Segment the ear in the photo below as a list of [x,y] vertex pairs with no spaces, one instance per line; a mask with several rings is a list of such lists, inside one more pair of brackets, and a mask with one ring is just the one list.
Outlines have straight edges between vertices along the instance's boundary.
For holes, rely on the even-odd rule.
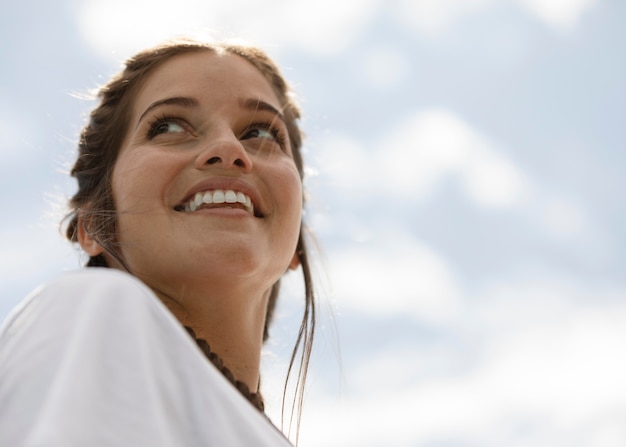
[[87,222],[79,215],[77,225],[77,233],[78,241],[82,249],[91,257],[97,256],[103,253],[103,249],[89,233],[86,228]]
[[293,256],[290,262],[289,267],[290,270],[296,270],[300,265],[300,259],[298,253],[298,251],[296,251]]

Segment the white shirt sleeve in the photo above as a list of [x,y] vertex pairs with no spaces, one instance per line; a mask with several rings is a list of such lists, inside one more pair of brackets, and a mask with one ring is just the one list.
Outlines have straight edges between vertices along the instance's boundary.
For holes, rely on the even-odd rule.
[[131,446],[135,447],[216,446],[291,446],[287,439],[227,381],[203,355],[181,325],[145,285],[130,275],[111,269],[88,268],[65,275],[34,292],[10,314],[0,329],[0,445],[16,447],[86,447]]

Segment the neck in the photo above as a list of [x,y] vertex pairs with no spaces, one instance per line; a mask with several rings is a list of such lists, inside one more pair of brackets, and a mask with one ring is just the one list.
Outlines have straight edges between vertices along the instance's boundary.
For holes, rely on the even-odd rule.
[[[246,384],[251,392],[257,392],[260,374],[260,360],[269,291],[261,294],[256,290],[234,290],[231,283],[224,291],[214,285],[193,290],[187,284],[179,294],[166,294],[156,290],[158,296],[181,323],[194,331],[196,336],[207,341],[214,353],[218,355],[237,380]],[[205,290],[211,290],[210,295],[206,294]]]

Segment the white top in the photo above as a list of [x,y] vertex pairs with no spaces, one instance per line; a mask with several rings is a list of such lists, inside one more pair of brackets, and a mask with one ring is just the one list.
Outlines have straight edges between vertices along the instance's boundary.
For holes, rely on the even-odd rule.
[[189,335],[149,288],[132,276],[113,269],[87,268],[61,277],[32,293],[8,317],[0,328],[0,446],[23,447],[86,447],[131,446],[135,447],[218,446],[270,446],[287,447],[291,445],[275,427],[236,390],[204,356]]

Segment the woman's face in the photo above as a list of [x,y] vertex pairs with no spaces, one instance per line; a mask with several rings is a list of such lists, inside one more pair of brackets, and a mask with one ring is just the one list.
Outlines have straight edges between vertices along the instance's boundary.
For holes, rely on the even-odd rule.
[[175,297],[194,284],[231,287],[244,286],[266,291],[290,266],[296,266],[295,253],[301,220],[302,188],[277,98],[269,84],[257,69],[241,57],[204,52],[176,56],[164,63],[151,74],[139,90],[133,105],[128,131],[115,166],[112,178],[113,195],[118,215],[118,237],[122,255],[135,275],[158,292]]

